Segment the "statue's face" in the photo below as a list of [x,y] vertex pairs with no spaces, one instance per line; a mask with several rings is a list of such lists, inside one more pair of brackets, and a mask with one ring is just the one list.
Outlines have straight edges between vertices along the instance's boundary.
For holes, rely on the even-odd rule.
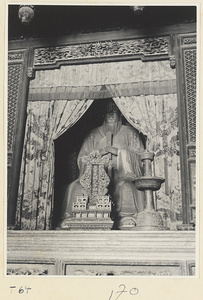
[[116,111],[111,111],[113,112],[109,112],[106,114],[105,121],[110,124],[113,123],[111,124],[118,122],[120,118],[120,114]]

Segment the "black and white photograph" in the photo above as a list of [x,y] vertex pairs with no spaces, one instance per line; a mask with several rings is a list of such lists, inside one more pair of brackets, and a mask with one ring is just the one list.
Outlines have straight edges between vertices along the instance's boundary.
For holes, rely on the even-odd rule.
[[[4,272],[7,278],[51,277],[74,278],[172,278],[179,279],[199,277],[198,237],[199,229],[199,136],[198,109],[199,105],[198,78],[199,41],[198,28],[199,12],[197,4],[163,5],[159,4],[138,6],[123,4],[96,5],[90,4],[34,4],[30,2],[7,4],[6,86],[7,91],[5,100],[7,149],[6,261]],[[126,294],[119,299],[135,299],[140,290],[134,285],[128,288],[124,285],[116,290],[112,290],[103,300],[115,300],[121,288]],[[24,293],[31,293],[26,287],[22,287]],[[101,299],[97,298],[70,298],[66,299]],[[10,290],[15,295],[17,287]],[[172,299],[168,294],[165,299]]]

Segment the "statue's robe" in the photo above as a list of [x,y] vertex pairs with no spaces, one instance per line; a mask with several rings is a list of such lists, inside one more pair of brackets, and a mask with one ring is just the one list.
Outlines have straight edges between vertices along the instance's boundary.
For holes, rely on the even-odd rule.
[[[144,196],[143,192],[137,190],[133,182],[136,177],[142,176],[141,163],[139,156],[140,152],[144,151],[143,143],[137,130],[129,126],[122,125],[119,129],[117,133],[113,135],[112,146],[118,148],[118,156],[112,155],[111,165],[112,171],[110,177],[111,182],[109,188],[109,192],[112,197],[113,205],[113,210],[112,215],[113,219],[124,216],[131,216],[143,210],[144,208]],[[108,144],[106,133],[106,129],[104,125],[94,129],[91,132],[85,139],[81,148],[78,158],[78,164],[80,172],[79,174],[79,178],[70,184],[67,189],[64,200],[63,210],[65,213],[63,219],[71,217],[72,211],[72,204],[77,198],[77,196],[84,195],[84,192],[80,183],[80,177],[85,173],[85,164],[82,159],[84,156],[88,156],[93,152],[104,148]]]

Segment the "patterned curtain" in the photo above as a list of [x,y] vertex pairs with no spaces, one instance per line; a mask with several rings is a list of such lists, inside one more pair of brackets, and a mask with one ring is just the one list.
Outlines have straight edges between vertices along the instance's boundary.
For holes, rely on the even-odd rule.
[[169,94],[165,95],[154,95],[123,97],[117,97],[113,99],[125,117],[131,125],[147,136],[147,144],[146,146],[148,150],[154,152],[155,156],[153,167],[155,175],[160,177],[164,177],[165,181],[160,190],[156,192],[157,206],[158,211],[162,214],[166,226],[175,229],[177,224],[181,223],[181,209],[182,205],[181,194],[179,144],[178,136],[177,103],[177,98],[176,94]]
[[35,229],[42,230],[51,228],[51,222],[53,209],[54,173],[54,140],[62,134],[69,128],[75,124],[90,106],[93,100],[74,100],[70,101],[64,100],[56,100],[52,101],[37,101],[28,103],[28,113],[24,146],[20,177],[18,198],[17,202],[16,223],[17,227],[23,229]]

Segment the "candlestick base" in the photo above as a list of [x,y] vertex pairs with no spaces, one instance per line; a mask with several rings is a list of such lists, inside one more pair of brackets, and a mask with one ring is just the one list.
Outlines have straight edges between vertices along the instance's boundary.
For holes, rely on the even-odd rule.
[[164,230],[168,230],[169,228],[163,226],[163,222],[161,217],[159,213],[156,211],[146,211],[146,210],[139,213],[138,213],[136,222],[137,224],[135,230],[142,231],[149,231]]

